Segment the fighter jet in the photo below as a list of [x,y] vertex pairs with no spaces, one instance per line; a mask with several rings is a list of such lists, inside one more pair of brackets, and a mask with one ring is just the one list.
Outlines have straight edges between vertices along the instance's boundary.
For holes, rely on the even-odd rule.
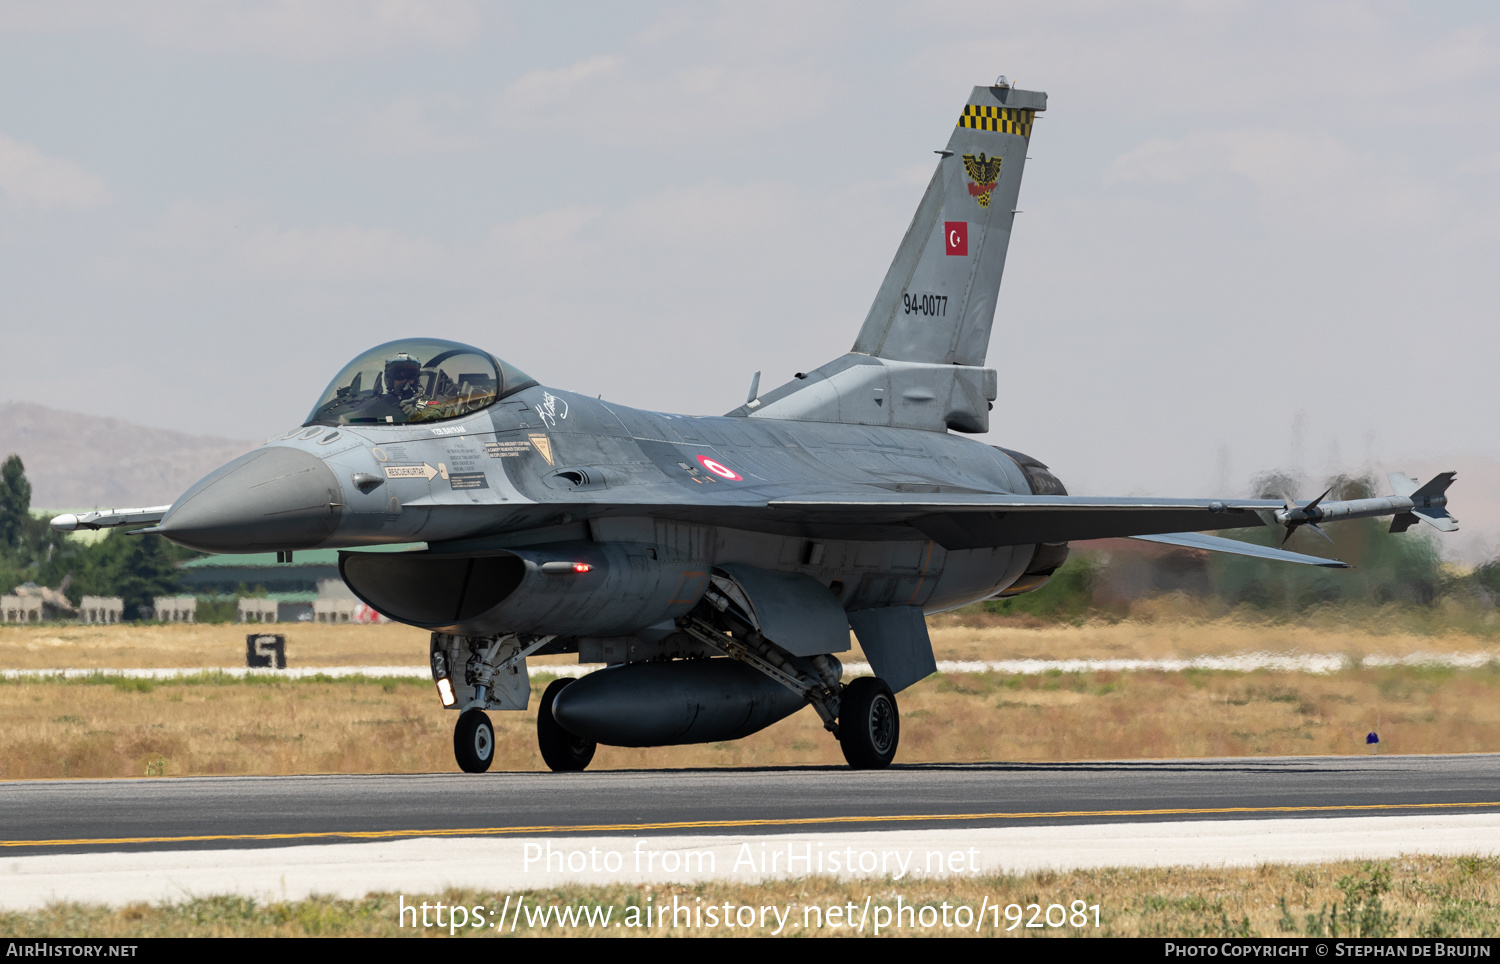
[[[381,345],[358,356],[332,379],[302,424],[212,473],[167,506],[58,516],[58,529],[137,524],[191,549],[218,554],[340,548],[340,572],[354,595],[392,620],[430,631],[430,668],[442,706],[457,711],[453,750],[462,770],[481,773],[493,764],[495,741],[489,711],[526,709],[529,701],[528,656],[565,653],[607,668],[547,686],[536,715],[540,752],[554,771],[584,769],[598,745],[657,746],[740,739],[811,705],[854,768],[887,767],[897,754],[900,726],[896,694],[937,670],[923,615],[1040,589],[1064,561],[1072,541],[1122,536],[1324,567],[1342,562],[1205,534],[1214,530],[1317,527],[1329,520],[1391,515],[1395,532],[1422,520],[1444,531],[1455,529],[1444,495],[1454,472],[1425,483],[1392,474],[1393,496],[1348,501],[1077,497],[1033,457],[963,437],[988,431],[993,404],[1016,405],[985,360],[1029,140],[1047,97],[1001,80],[971,91],[881,287],[848,353],[762,394],[755,377],[745,404],[718,418],[654,413],[547,386],[479,347],[419,336]],[[852,627],[875,675],[843,678]],[[360,550],[401,542],[425,546],[401,553]]]

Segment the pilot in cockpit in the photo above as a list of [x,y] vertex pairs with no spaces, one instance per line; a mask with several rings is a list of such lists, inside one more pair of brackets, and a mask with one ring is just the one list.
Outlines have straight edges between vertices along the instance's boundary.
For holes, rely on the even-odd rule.
[[496,402],[503,387],[509,395],[535,385],[535,381],[477,348],[438,339],[405,339],[373,347],[350,362],[331,382],[305,424],[407,424],[445,420],[476,412]]
[[386,359],[384,381],[388,398],[408,415],[414,414],[418,409],[417,401],[420,390],[419,383],[421,364],[412,356],[405,352],[401,352]]

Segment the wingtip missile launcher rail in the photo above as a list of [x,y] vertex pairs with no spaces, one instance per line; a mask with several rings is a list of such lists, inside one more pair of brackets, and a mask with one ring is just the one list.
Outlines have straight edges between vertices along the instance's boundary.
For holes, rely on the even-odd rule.
[[66,532],[158,523],[170,509],[170,505],[150,507],[93,510],[83,513],[67,513],[56,516],[49,523],[54,530]]

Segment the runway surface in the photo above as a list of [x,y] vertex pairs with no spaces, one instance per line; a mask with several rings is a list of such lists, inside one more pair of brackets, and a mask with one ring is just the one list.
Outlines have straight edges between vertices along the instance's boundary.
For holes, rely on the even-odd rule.
[[[402,839],[225,850],[0,855],[0,911],[37,908],[59,900],[118,905],[233,894],[264,901],[299,900],[314,895],[359,899],[370,893],[439,894],[455,887],[476,890],[496,911],[507,895],[577,884],[636,885],[727,880],[743,883],[812,875],[877,880],[885,899],[914,881],[1039,871],[1116,867],[1203,866],[1222,867],[1396,858],[1408,854],[1492,856],[1500,846],[1500,813],[1423,813],[1419,815],[1026,826],[754,835],[728,833],[664,836],[505,836]],[[1080,894],[1050,894],[1070,901]]]
[[897,766],[876,773],[827,768],[405,775],[258,777],[19,782],[0,785],[0,852],[7,856],[113,851],[271,847],[438,836],[762,834],[853,832],[1212,820],[1500,813],[1500,755],[1462,755]]

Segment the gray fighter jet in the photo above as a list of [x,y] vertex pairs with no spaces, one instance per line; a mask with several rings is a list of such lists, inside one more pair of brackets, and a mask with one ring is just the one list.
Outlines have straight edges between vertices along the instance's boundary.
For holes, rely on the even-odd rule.
[[[849,353],[761,395],[757,375],[745,404],[721,417],[691,417],[642,411],[545,386],[481,348],[423,337],[393,342],[364,352],[334,378],[301,425],[207,476],[169,506],[58,517],[59,529],[145,523],[178,544],[215,554],[341,547],[340,572],[354,594],[390,619],[431,631],[430,664],[442,705],[458,711],[453,747],[462,770],[488,770],[495,746],[488,710],[522,710],[529,703],[528,656],[566,652],[608,668],[547,687],[536,717],[541,754],[554,770],[582,770],[599,744],[652,747],[745,737],[811,704],[855,768],[884,767],[895,757],[900,733],[896,694],[936,670],[923,615],[1040,588],[1064,561],[1071,541],[1123,536],[1328,567],[1340,562],[1203,534],[1204,530],[1313,526],[1328,520],[1390,515],[1398,532],[1421,520],[1446,531],[1457,527],[1445,508],[1450,472],[1423,485],[1397,474],[1389,497],[1340,502],[1076,497],[1035,458],[962,437],[987,431],[993,403],[1020,405],[984,363],[1029,139],[1047,96],[1000,82],[970,94],[908,230]],[[852,627],[875,673],[845,681],[838,654],[849,651]],[[360,546],[425,542],[408,552],[360,552]]]

